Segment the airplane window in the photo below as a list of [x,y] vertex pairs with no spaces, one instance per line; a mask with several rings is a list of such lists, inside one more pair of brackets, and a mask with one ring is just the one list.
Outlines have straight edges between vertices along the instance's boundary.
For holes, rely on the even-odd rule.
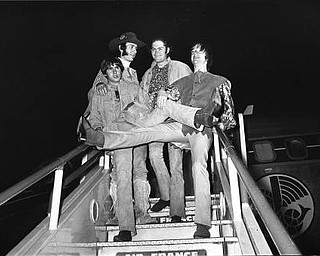
[[271,141],[258,141],[253,143],[253,148],[255,157],[257,161],[262,163],[271,162],[275,160],[276,158],[274,147]]
[[298,138],[293,138],[295,139],[289,139],[285,141],[286,149],[287,154],[290,159],[297,160],[305,159],[308,155],[307,147],[306,147],[305,143],[302,139]]

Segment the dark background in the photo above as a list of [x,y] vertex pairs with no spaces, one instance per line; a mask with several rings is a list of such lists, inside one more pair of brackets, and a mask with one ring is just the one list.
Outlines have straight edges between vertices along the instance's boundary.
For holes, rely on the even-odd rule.
[[[155,37],[161,35],[167,37],[173,46],[172,58],[191,64],[189,60],[189,49],[193,42],[200,39],[209,40],[214,50],[214,59],[212,72],[225,76],[233,83],[232,91],[237,110],[242,112],[246,104],[262,104],[269,107],[294,105],[307,110],[317,105],[318,99],[319,68],[320,6],[318,1],[159,1],[51,2],[0,2],[0,80],[1,90],[0,107],[2,111],[0,125],[1,161],[0,188],[4,188],[16,182],[29,173],[41,163],[61,155],[77,145],[75,131],[78,119],[87,105],[86,93],[92,84],[102,59],[106,54],[108,41],[126,31],[134,31],[140,39],[148,43]],[[132,66],[136,68],[140,78],[151,62],[150,54],[145,47],[138,54]]]
[[[149,44],[154,37],[165,36],[173,45],[172,58],[185,62],[191,66],[188,53],[193,42],[202,39],[209,41],[214,49],[214,59],[212,72],[227,77],[232,83],[232,91],[237,111],[242,112],[246,104],[256,104],[258,111],[263,111],[272,115],[281,110],[289,108],[302,114],[311,112],[317,114],[319,97],[317,88],[320,80],[319,75],[320,1],[214,1],[195,1],[70,1],[0,2],[0,106],[1,112],[0,131],[1,155],[0,192],[35,171],[40,166],[66,153],[78,144],[75,131],[79,116],[83,113],[87,103],[87,93],[97,73],[101,61],[108,51],[107,47],[108,41],[126,31],[134,31],[139,38]],[[151,62],[149,50],[145,48],[140,50],[132,66],[137,69],[140,78]]]

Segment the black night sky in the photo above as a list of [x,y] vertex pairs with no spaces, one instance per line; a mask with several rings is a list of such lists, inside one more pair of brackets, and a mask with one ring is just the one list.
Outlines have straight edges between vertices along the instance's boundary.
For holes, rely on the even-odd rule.
[[[172,58],[185,62],[191,66],[189,55],[190,48],[195,41],[205,39],[212,45],[214,52],[213,73],[227,77],[232,83],[232,92],[237,112],[242,112],[247,104],[256,104],[256,110],[274,115],[284,109],[294,111],[302,115],[309,113],[317,114],[319,101],[318,86],[320,82],[320,5],[320,1],[270,0],[260,0],[161,1],[14,1],[0,2],[0,107],[2,111],[0,125],[1,161],[0,192],[32,173],[40,166],[61,156],[77,146],[76,129],[77,123],[87,104],[87,93],[98,71],[101,61],[108,54],[107,43],[113,38],[127,31],[134,31],[139,38],[149,44],[154,37],[165,36],[173,46]],[[148,48],[140,50],[132,66],[137,69],[140,78],[150,65],[151,57]]]
[[[78,118],[86,107],[87,102],[86,93],[91,86],[101,61],[106,54],[108,41],[123,32],[133,31],[148,44],[156,36],[166,36],[173,45],[172,58],[189,63],[189,49],[193,42],[202,39],[209,41],[214,50],[213,72],[227,77],[233,84],[232,91],[237,110],[242,112],[246,103],[266,106],[271,115],[275,109],[292,106],[308,111],[317,108],[319,76],[320,3],[315,1],[247,1],[112,1],[96,2],[92,1],[48,2],[42,1],[0,2],[0,25],[1,37],[0,44],[1,124],[0,128],[1,154],[1,179],[0,188],[4,189],[28,174],[40,164],[62,155],[77,145],[75,131]],[[151,60],[148,48],[143,48],[138,54],[132,66],[136,68],[140,77],[150,64]]]
[[[209,41],[214,50],[213,72],[226,77],[233,83],[232,91],[237,111],[243,111],[246,104],[269,106],[264,109],[271,113],[276,109],[290,105],[308,111],[316,106],[318,101],[317,88],[319,83],[320,5],[318,1],[247,1],[92,1],[49,2],[42,1],[0,2],[0,25],[1,37],[0,44],[1,124],[0,128],[1,154],[1,179],[0,188],[3,189],[31,173],[34,168],[67,152],[77,145],[75,131],[78,118],[86,107],[87,102],[86,93],[91,86],[102,59],[107,53],[107,42],[124,31],[135,31],[140,38],[148,44],[154,37],[161,36],[168,38],[173,47],[172,58],[189,63],[189,49],[193,42],[202,39]],[[136,68],[140,77],[152,62],[147,48],[143,48],[138,54],[132,66]]]

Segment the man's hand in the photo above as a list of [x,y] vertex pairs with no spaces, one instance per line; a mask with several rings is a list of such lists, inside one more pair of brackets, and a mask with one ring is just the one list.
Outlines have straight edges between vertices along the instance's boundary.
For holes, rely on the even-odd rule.
[[217,125],[223,132],[225,129],[225,127],[223,123],[218,123]]
[[157,107],[159,108],[163,108],[166,103],[168,98],[168,94],[165,90],[161,89],[160,91],[159,89],[157,100]]
[[97,94],[101,96],[105,96],[107,93],[107,88],[106,84],[102,83],[100,83],[96,85],[96,90]]

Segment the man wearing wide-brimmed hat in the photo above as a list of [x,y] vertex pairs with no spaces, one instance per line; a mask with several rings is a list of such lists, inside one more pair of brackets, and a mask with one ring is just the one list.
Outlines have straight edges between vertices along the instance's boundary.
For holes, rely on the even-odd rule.
[[[141,224],[150,223],[154,223],[154,221],[147,212],[149,207],[149,197],[151,189],[147,177],[148,171],[146,167],[147,149],[147,145],[134,147],[133,165],[133,187],[135,204],[134,207],[135,209],[136,223]],[[146,44],[137,38],[136,34],[132,32],[125,32],[110,41],[108,45],[109,50],[121,61],[124,67],[124,70],[122,74],[122,81],[140,86],[136,70],[129,66],[136,56],[138,49],[145,46]],[[132,175],[121,175],[116,177],[115,173],[120,173],[124,174],[124,171],[132,171],[132,170],[117,171],[113,170],[110,191],[113,197],[115,208],[115,218],[111,219],[107,224],[119,224],[120,230],[119,235],[115,236],[115,241],[130,241],[131,239],[130,229],[133,229],[134,222],[128,225],[128,215],[125,220],[123,214],[117,217],[117,212],[129,212],[125,210],[128,205],[129,199],[123,200],[124,191],[132,188],[126,187],[127,181],[125,180]],[[89,115],[92,97],[95,92],[99,95],[106,95],[108,81],[100,69],[88,94],[89,100],[89,105],[84,115]]]
[[[129,82],[133,82],[139,84],[138,78],[136,70],[130,67],[131,62],[133,61],[137,53],[137,49],[144,47],[146,44],[142,41],[138,39],[135,33],[131,32],[126,32],[111,40],[108,45],[109,50],[117,57],[120,59],[125,69],[123,73],[123,79]],[[98,94],[105,95],[106,93],[106,87],[102,85],[107,81],[100,69],[94,81],[92,89],[96,89]],[[89,100],[91,97],[93,92],[91,89],[89,92]],[[96,87],[97,83],[100,85]]]

